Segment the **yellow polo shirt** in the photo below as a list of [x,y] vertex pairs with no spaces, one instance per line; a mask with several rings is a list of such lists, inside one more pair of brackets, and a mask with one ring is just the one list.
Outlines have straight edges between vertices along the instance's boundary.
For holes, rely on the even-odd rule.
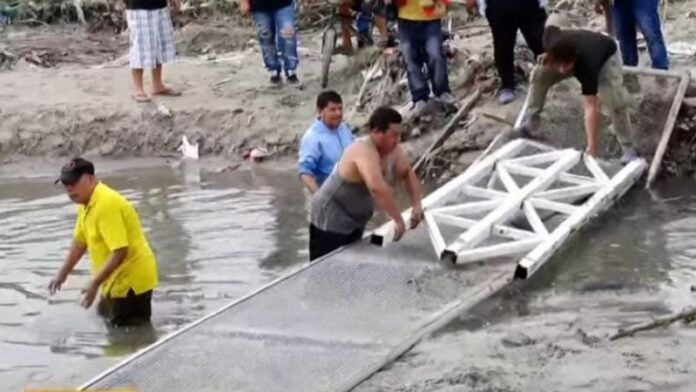
[[126,297],[130,289],[139,294],[154,289],[158,282],[156,261],[142,229],[138,214],[130,202],[117,192],[100,181],[96,186],[87,205],[78,205],[78,213],[74,230],[74,240],[86,246],[91,260],[91,270],[93,274],[99,273],[108,261],[113,250],[128,247],[126,258],[123,262],[99,288],[103,296],[114,298]]
[[398,8],[398,18],[411,21],[430,21],[442,19],[447,13],[446,4],[441,0],[432,0],[435,4],[435,8],[433,14],[426,14],[421,4],[422,4],[420,0],[406,0],[406,4]]

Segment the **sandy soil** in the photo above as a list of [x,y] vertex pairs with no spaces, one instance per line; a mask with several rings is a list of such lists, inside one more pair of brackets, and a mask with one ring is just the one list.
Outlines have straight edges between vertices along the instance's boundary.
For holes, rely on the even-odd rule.
[[[613,331],[606,325],[597,326],[596,319],[584,317],[572,310],[544,315],[516,318],[477,330],[448,333],[422,343],[398,361],[363,384],[355,391],[448,391],[497,392],[556,391],[562,392],[583,391],[687,391],[693,390],[693,372],[696,366],[691,347],[696,343],[696,330],[692,328],[675,327],[665,332],[655,332],[611,342],[605,337]],[[584,310],[592,305],[580,302],[579,307]]]
[[[122,65],[123,60],[92,67],[63,67],[56,69],[19,69],[0,74],[0,92],[4,103],[0,111],[0,157],[83,154],[156,156],[176,153],[182,134],[201,143],[201,154],[229,155],[246,146],[254,147],[262,141],[272,146],[292,143],[306,128],[313,116],[313,99],[316,93],[312,90],[286,86],[281,90],[273,90],[266,86],[266,74],[260,67],[260,55],[253,49],[222,55],[204,55],[201,59],[188,57],[165,69],[166,80],[185,94],[181,98],[157,98],[150,104],[137,104],[130,99],[130,77],[128,69]],[[302,51],[303,66],[300,74],[306,83],[312,83],[317,52],[304,47]]]

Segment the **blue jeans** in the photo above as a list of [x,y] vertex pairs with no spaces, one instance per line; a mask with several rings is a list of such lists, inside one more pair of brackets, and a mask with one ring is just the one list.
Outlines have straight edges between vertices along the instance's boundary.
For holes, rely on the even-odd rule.
[[406,63],[409,87],[413,103],[428,100],[430,93],[429,80],[432,85],[433,95],[439,96],[450,91],[447,69],[447,62],[442,45],[443,41],[440,20],[428,21],[414,21],[399,19],[398,24],[400,47]]
[[616,34],[619,41],[624,65],[637,66],[638,62],[637,34],[636,27],[640,28],[647,42],[653,68],[662,69],[668,69],[669,65],[668,55],[661,29],[658,7],[660,0],[614,0],[613,17]]
[[[293,72],[297,69],[299,61],[297,53],[296,23],[294,5],[292,5],[274,11],[266,12],[253,12],[253,18],[257,29],[258,37],[262,52],[265,67],[270,71],[279,73],[284,69],[286,73]],[[282,55],[283,63],[282,67],[279,59],[279,53]]]
[[356,24],[356,28],[357,32],[363,35],[367,36],[371,36],[371,32],[373,15],[371,11],[367,10],[363,7],[360,11],[357,16]]

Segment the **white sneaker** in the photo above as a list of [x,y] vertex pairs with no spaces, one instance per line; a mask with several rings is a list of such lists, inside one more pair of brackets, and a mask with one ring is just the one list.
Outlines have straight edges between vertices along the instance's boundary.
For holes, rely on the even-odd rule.
[[443,104],[448,105],[455,105],[456,101],[456,99],[451,93],[447,92],[440,95],[439,99]]
[[417,117],[418,117],[424,114],[427,108],[427,102],[425,101],[419,101],[412,105],[412,106],[409,111],[410,116]]

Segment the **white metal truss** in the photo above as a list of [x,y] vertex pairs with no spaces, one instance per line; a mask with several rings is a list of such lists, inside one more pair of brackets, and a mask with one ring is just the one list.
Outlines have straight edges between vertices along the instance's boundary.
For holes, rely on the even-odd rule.
[[[646,164],[642,159],[633,161],[610,177],[593,157],[572,149],[557,150],[549,146],[523,139],[517,139],[505,145],[468,169],[423,200],[426,228],[438,258],[449,264],[465,263],[500,257],[520,257],[515,277],[525,278],[535,272],[572,233],[600,211],[610,206],[614,200],[627,191],[644,171]],[[389,223],[373,232],[373,243],[385,245],[393,239],[393,224]],[[562,221],[551,230],[543,220],[552,213],[563,217]],[[448,243],[442,235],[445,227],[451,232],[456,229],[457,236]],[[512,222],[525,219],[528,224],[515,227]],[[404,218],[410,218],[410,211],[405,211]]]

